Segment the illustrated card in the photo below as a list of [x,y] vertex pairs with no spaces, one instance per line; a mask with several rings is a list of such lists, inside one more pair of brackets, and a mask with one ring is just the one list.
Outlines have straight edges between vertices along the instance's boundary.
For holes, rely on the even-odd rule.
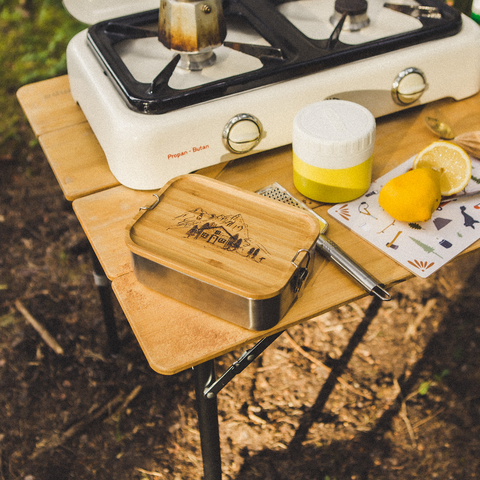
[[[395,220],[379,206],[378,195],[381,189],[389,180],[406,172],[412,167],[415,156],[405,162],[371,184],[369,191],[363,196],[351,202],[338,204],[329,209],[328,213],[334,218],[389,256],[417,276],[426,278],[480,238],[480,195],[471,197],[443,200],[428,222],[408,223]],[[472,177],[465,190],[459,194],[480,191],[480,161],[472,157]]]

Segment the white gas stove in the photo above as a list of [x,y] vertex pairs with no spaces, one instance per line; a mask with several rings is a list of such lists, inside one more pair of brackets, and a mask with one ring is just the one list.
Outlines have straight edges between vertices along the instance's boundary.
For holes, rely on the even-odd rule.
[[[291,143],[293,117],[307,104],[326,99],[350,100],[366,107],[377,117],[446,97],[462,99],[480,91],[480,27],[439,0],[385,4],[383,0],[364,0],[212,0],[198,1],[160,0],[160,8],[149,10],[154,0],[134,1],[136,10],[142,5],[146,11],[99,22],[72,39],[67,50],[67,65],[72,94],[82,109],[105,153],[110,169],[121,184],[134,189],[158,189],[173,177],[208,166]],[[173,9],[177,4],[190,4],[208,16],[220,9],[220,45],[185,52],[167,48],[159,39],[159,26],[165,23],[162,10]],[[64,0],[70,12],[85,22],[77,1]],[[131,12],[132,5],[115,0],[111,5],[113,9],[123,7],[122,14]],[[108,1],[97,0],[93,3],[106,6],[100,16],[109,15]],[[98,19],[98,9],[95,15],[88,12],[90,18]],[[169,31],[162,39],[175,34]]]

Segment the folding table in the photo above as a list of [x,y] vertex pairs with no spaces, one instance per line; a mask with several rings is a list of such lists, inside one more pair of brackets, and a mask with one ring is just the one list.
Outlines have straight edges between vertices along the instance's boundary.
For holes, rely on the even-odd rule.
[[[272,329],[260,332],[247,330],[192,308],[146,288],[136,280],[124,238],[126,225],[140,209],[153,203],[153,191],[135,191],[120,185],[110,171],[104,154],[81,110],[71,98],[67,75],[21,87],[18,98],[40,143],[66,198],[73,202],[73,208],[85,232],[151,368],[160,374],[171,375],[189,368],[194,368],[205,480],[216,480],[222,477],[216,396],[229,379],[241,371],[278,337],[284,330],[365,296],[366,292],[332,263],[324,259],[317,262],[313,279],[283,319]],[[418,106],[377,120],[377,134],[374,154],[373,177],[377,178],[412,156],[435,139],[423,123],[424,116],[441,114],[464,131],[480,129],[480,93],[460,102],[448,99],[425,106]],[[294,193],[291,160],[291,145],[201,169],[198,173],[254,192],[276,181]],[[411,273],[334,220],[329,220],[329,237],[388,288],[411,277]],[[214,365],[216,357],[249,345],[245,353],[217,381]],[[309,206],[327,219],[329,206],[309,202]],[[98,286],[103,287],[101,271],[97,270]],[[480,246],[477,242],[464,252],[472,252]]]

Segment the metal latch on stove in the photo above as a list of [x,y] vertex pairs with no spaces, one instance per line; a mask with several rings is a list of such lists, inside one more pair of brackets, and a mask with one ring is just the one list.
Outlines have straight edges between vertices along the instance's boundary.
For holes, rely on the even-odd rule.
[[257,146],[261,140],[265,135],[262,124],[258,118],[253,115],[246,113],[242,113],[236,115],[229,120],[225,126],[222,133],[222,139],[226,148],[233,153],[242,154],[247,153]]

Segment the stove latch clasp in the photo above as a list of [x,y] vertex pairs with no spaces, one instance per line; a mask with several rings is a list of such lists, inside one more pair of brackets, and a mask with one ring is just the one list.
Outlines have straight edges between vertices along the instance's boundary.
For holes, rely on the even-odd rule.
[[413,67],[409,67],[400,72],[393,82],[391,92],[394,102],[402,106],[411,105],[421,98],[427,87],[427,83],[425,75],[420,69]]
[[222,133],[222,139],[226,148],[233,153],[240,154],[248,153],[256,147],[264,136],[263,126],[258,118],[253,115],[245,113],[241,113],[236,115],[229,120],[225,126]]
[[413,17],[418,19],[425,18],[442,19],[442,15],[440,11],[437,7],[433,7],[424,5],[410,5],[402,4],[384,3],[384,7]]

